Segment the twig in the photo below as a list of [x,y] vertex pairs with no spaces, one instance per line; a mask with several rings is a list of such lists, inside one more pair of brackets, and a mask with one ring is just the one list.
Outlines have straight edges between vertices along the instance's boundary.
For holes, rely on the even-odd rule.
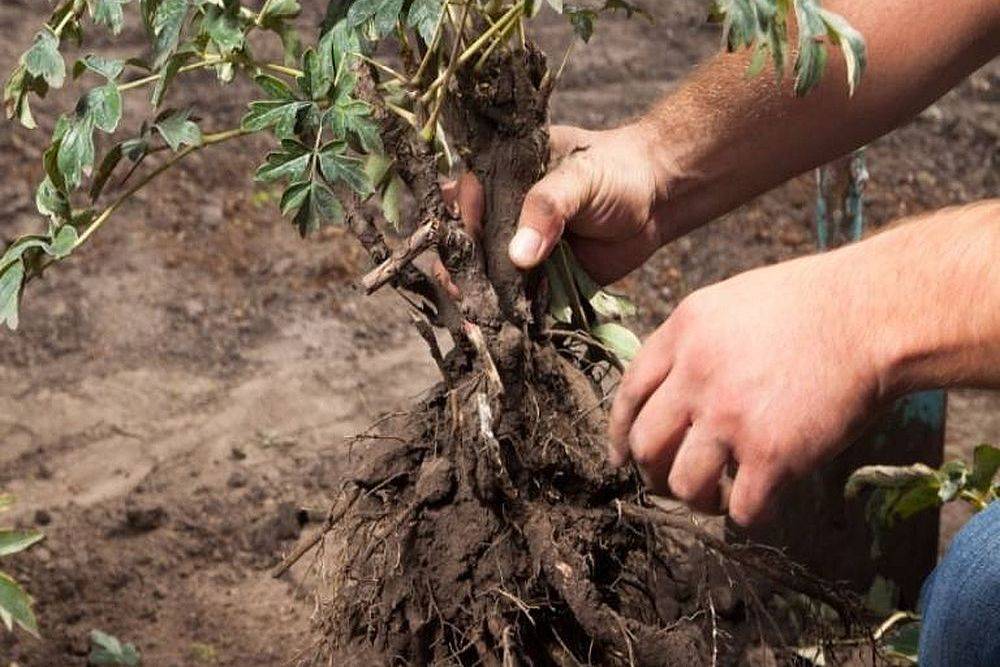
[[402,269],[424,252],[430,249],[436,241],[438,221],[431,221],[416,230],[401,247],[396,249],[391,256],[380,265],[362,278],[361,283],[367,294],[371,294],[390,282],[399,274]]
[[354,504],[360,494],[360,488],[355,486],[342,498],[346,499],[342,505],[339,503],[332,507],[323,526],[311,537],[307,540],[298,544],[288,556],[272,571],[272,578],[279,578],[298,562],[306,553],[313,549]]

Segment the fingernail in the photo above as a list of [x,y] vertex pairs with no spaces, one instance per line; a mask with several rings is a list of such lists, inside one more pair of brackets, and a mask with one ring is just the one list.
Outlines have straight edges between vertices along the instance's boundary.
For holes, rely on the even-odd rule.
[[542,235],[536,230],[529,227],[525,227],[518,230],[511,242],[509,248],[509,254],[512,261],[517,265],[523,267],[530,267],[535,265],[538,261],[542,243]]

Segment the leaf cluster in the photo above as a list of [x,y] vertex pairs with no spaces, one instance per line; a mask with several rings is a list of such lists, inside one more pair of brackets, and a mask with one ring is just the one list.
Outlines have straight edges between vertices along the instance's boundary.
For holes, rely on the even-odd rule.
[[[39,637],[37,622],[32,608],[33,604],[32,599],[10,575],[0,571],[0,622],[9,631],[13,631],[16,625],[33,636]],[[0,527],[0,558],[23,552],[44,538],[42,534],[36,531],[22,531]],[[0,513],[8,510],[13,503],[12,495],[0,494]]]
[[937,469],[921,464],[900,467],[890,466],[865,466],[854,472],[845,485],[845,497],[855,498],[866,490],[870,491],[866,505],[866,517],[874,532],[873,552],[878,555],[893,528],[900,522],[922,511],[940,507],[946,503],[958,500],[964,501],[979,511],[1000,497],[1000,481],[996,480],[1000,465],[1000,448],[985,444],[975,448],[971,467],[964,460],[949,461]]
[[[866,45],[862,37],[842,16],[821,7],[818,0],[713,0],[709,19],[723,26],[723,40],[728,50],[750,49],[753,53],[750,68],[750,75],[756,75],[764,68],[769,55],[779,80],[784,74],[789,54],[794,54],[794,87],[796,94],[803,95],[815,87],[822,78],[828,59],[827,42],[840,48],[846,61],[849,92],[852,96],[859,83],[867,63]],[[797,29],[797,39],[794,50],[790,46],[789,20],[793,12]]]

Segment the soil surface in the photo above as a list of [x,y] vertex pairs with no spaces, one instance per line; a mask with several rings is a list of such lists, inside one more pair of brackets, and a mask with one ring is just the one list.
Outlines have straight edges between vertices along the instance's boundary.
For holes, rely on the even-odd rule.
[[[402,302],[390,292],[367,300],[351,285],[366,261],[351,239],[332,229],[304,242],[276,213],[275,192],[251,186],[249,176],[267,147],[267,139],[251,139],[201,152],[123,209],[83,252],[28,289],[19,332],[0,332],[0,487],[18,495],[12,521],[46,531],[44,545],[10,560],[9,567],[36,596],[43,640],[0,637],[0,661],[29,665],[85,665],[89,631],[98,628],[136,645],[148,665],[274,665],[287,663],[303,648],[313,602],[300,567],[289,579],[272,580],[267,572],[336,493],[350,454],[351,438],[387,412],[408,409],[436,379],[436,370],[408,323]],[[1000,115],[1000,64],[994,61],[910,124],[872,145],[868,216],[876,227],[909,213],[1000,194]],[[688,0],[655,4],[656,22],[605,20],[589,46],[576,49],[553,104],[553,120],[599,128],[623,121],[647,106],[718,46],[717,33],[703,24],[703,3]],[[813,251],[813,179],[807,174],[666,249],[621,285],[641,305],[641,329],[648,332],[690,291],[746,269]],[[59,109],[69,108],[75,96],[63,90],[35,108],[42,129],[34,133],[0,124],[0,232],[5,240],[41,224],[31,200],[41,170],[39,155]],[[948,454],[963,454],[982,441],[1000,441],[1000,396],[983,392],[954,392],[949,407]],[[236,125],[252,89],[242,81],[221,92],[209,75],[191,75],[192,87],[175,91],[171,106],[193,105],[212,130]],[[7,71],[45,17],[46,3],[14,0],[0,6],[0,66]],[[539,42],[555,55],[569,43],[568,29],[553,17],[538,26]],[[136,128],[146,108],[139,95],[129,99],[127,127]],[[965,517],[961,511],[947,510],[943,528],[946,540]],[[128,28],[119,48],[137,50],[141,34]],[[106,50],[102,37],[86,46]]]

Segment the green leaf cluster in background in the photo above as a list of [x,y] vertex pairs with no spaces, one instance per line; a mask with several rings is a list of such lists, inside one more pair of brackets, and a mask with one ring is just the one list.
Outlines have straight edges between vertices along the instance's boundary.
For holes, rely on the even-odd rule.
[[946,503],[958,500],[963,500],[978,511],[997,499],[1000,492],[1000,483],[994,482],[1000,467],[1000,448],[984,444],[974,450],[972,466],[961,460],[947,462],[937,470],[923,464],[900,467],[890,466],[868,466],[860,468],[851,475],[845,487],[845,495],[849,498],[857,497],[864,491],[870,491],[866,506],[866,516],[874,532],[873,552],[879,553],[892,528],[899,522],[927,509],[937,508]]
[[[16,626],[36,637],[39,635],[37,621],[32,610],[33,603],[30,597],[12,577],[0,570],[0,623],[9,631],[13,631]],[[22,531],[0,528],[0,558],[23,552],[44,538],[38,531]],[[0,494],[0,512],[6,511],[13,504],[13,498],[6,494]]]
[[849,91],[852,96],[859,83],[867,62],[866,47],[861,35],[841,16],[822,8],[817,0],[713,0],[710,11],[710,19],[723,25],[723,40],[730,52],[746,48],[753,50],[750,68],[751,76],[762,71],[769,55],[778,78],[784,75],[788,54],[793,52],[789,45],[788,17],[794,10],[798,31],[798,38],[794,68],[796,94],[803,95],[816,86],[824,73],[828,57],[827,44],[831,43],[841,49],[846,60]]
[[112,665],[124,667],[137,667],[140,663],[140,656],[134,645],[130,643],[123,643],[117,638],[111,635],[95,629],[90,632],[91,648],[88,658],[88,665]]

